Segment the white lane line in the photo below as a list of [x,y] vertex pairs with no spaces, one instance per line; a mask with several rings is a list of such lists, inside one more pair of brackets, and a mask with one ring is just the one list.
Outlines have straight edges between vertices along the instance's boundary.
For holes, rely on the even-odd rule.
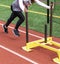
[[[28,33],[29,35],[42,39],[42,38],[45,39],[43,37],[30,33]],[[20,32],[25,33],[27,32],[24,31],[19,29]],[[14,29],[14,27],[9,26],[9,28]],[[3,25],[1,22],[0,25]],[[55,42],[57,42],[56,40]],[[58,41],[58,43],[59,43],[59,42]]]
[[22,55],[8,48],[4,46],[0,45],[0,49],[1,48],[17,56],[24,59],[25,60],[33,64],[38,64],[38,63]]
[[[31,33],[27,33],[30,35],[38,38],[44,38]],[[18,30],[21,31],[19,32],[26,33],[26,32],[22,30]],[[14,27],[9,26],[9,28],[14,29]],[[0,25],[3,25],[1,22]]]

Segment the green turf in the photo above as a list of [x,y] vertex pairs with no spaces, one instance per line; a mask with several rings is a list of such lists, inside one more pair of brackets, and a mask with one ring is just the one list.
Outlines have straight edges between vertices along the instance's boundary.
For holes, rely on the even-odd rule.
[[[45,15],[37,14],[29,12],[29,18],[28,16],[29,22],[29,29],[30,29],[40,32],[44,33],[44,26],[47,20],[46,21],[46,16]],[[58,37],[60,37],[60,18],[53,17],[53,29],[52,33],[53,31],[53,36]],[[11,12],[10,8],[0,6],[0,16],[0,20],[5,20],[6,22],[9,17]],[[46,9],[36,4],[34,4],[30,6],[29,9],[29,10],[33,10],[34,11],[46,13]],[[60,10],[59,12],[60,8],[59,9],[60,5],[58,3],[56,6],[55,4],[55,9],[53,11],[53,15],[58,16],[60,16]],[[7,5],[9,5],[10,6],[13,0],[0,0],[0,5],[2,4]],[[18,18],[17,18],[13,20],[15,21],[11,22],[15,24],[17,22]],[[21,25],[25,27],[25,22]],[[59,1],[55,0],[55,2],[60,2],[60,0]],[[49,28],[48,28],[48,32],[49,32]],[[47,26],[49,27],[49,25]],[[48,34],[49,34],[49,33],[48,33]]]

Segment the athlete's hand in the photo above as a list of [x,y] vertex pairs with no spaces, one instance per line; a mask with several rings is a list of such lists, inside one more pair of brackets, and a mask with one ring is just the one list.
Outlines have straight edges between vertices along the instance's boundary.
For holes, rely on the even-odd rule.
[[28,9],[26,8],[24,8],[24,12],[28,12]]
[[52,9],[54,9],[54,4],[55,3],[51,2],[51,6],[50,7],[52,6]]

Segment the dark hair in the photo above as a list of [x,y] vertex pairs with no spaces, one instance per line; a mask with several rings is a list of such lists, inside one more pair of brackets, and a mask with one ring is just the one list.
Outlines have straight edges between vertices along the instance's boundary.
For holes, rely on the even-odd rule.
[[34,3],[35,1],[36,0],[31,0],[31,3]]

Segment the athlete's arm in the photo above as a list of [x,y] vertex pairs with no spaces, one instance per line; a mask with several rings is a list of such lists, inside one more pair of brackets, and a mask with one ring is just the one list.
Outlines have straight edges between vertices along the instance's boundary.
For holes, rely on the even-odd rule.
[[37,4],[42,6],[48,9],[50,9],[50,6],[49,6],[38,0],[35,0],[35,1]]

